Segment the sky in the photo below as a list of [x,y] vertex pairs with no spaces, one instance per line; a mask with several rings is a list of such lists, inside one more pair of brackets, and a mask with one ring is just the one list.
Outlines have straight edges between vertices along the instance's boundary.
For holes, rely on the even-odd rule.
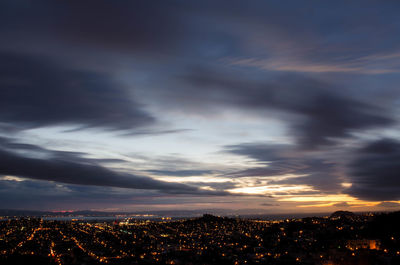
[[338,210],[359,211],[391,211],[400,209],[400,18],[400,3],[396,1],[273,1],[205,0],[127,1],[85,0],[81,1],[7,0],[0,3],[0,209],[133,211],[186,210],[206,211],[212,209],[245,213],[284,213],[329,212]]

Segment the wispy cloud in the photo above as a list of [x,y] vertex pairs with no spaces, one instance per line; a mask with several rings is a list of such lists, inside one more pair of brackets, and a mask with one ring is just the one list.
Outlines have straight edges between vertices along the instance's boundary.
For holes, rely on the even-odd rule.
[[[214,190],[208,190],[184,184],[157,180],[149,177],[120,172],[110,169],[99,164],[99,160],[95,159],[84,158],[82,153],[65,152],[48,150],[34,145],[14,143],[10,139],[4,138],[0,138],[0,174],[10,176],[72,184],[95,186],[100,186],[149,190],[158,190],[165,193],[176,194],[220,195],[227,195],[227,192]],[[34,155],[26,156],[26,150],[33,151]]]
[[[313,73],[347,73],[370,74],[381,74],[400,73],[400,64],[399,60],[400,56],[400,52],[394,52],[392,53],[379,53],[355,58],[331,57],[324,61],[313,61],[311,57],[309,60],[302,58],[290,58],[274,57],[270,58],[254,57],[228,57],[220,60],[221,62],[229,65],[236,66],[250,67],[263,70],[274,71]],[[331,62],[327,61],[331,58]]]

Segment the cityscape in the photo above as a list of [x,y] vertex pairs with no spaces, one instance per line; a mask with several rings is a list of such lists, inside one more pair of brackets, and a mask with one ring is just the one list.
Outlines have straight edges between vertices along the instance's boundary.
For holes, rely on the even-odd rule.
[[125,218],[112,221],[102,221],[96,220],[84,221],[78,217],[62,221],[33,217],[4,217],[0,222],[0,264],[49,264],[54,265],[81,264],[194,264],[250,264],[345,265],[349,264],[371,265],[375,264],[384,265],[400,264],[400,212],[384,213],[368,213],[356,214],[345,211],[337,211],[329,216],[276,220],[266,220],[258,218],[222,217],[206,214],[201,217],[173,219],[166,217],[157,220]]
[[168,265],[400,265],[400,1],[366,0],[249,0],[0,0],[0,265]]

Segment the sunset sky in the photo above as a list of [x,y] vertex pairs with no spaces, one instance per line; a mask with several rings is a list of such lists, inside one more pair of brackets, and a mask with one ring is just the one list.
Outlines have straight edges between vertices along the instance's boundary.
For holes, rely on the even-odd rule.
[[399,1],[207,1],[123,1],[89,0],[79,1],[7,0],[0,3],[0,209],[141,211],[222,209],[253,213],[281,213],[384,210],[400,210],[400,5]]

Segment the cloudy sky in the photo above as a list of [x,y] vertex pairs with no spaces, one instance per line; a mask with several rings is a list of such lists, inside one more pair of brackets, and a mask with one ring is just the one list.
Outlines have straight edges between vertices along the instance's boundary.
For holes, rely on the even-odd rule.
[[207,1],[122,1],[91,0],[79,1],[8,0],[0,2],[0,208],[47,210],[68,210],[89,209],[115,211],[137,211],[191,209],[219,209],[269,213],[300,212],[326,212],[342,209],[353,211],[400,209],[400,25],[398,1]]

